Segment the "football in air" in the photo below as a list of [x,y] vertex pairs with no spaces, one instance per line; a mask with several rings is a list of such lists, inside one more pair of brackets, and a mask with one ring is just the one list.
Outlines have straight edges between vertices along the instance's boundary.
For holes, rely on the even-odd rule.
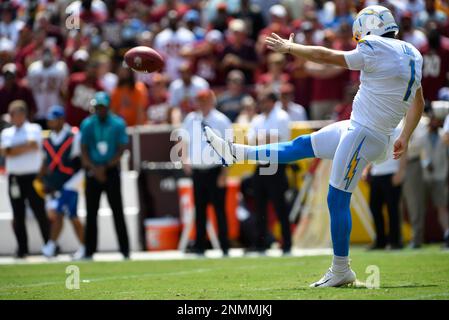
[[146,46],[140,46],[132,48],[125,53],[124,58],[126,65],[132,69],[138,72],[144,72],[149,73],[159,71],[164,67],[164,61],[162,57],[158,52],[151,48]]

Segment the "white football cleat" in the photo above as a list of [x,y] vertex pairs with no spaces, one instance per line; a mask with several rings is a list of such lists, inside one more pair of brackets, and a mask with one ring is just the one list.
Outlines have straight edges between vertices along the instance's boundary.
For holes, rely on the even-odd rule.
[[232,142],[226,141],[214,133],[214,132],[211,128],[207,126],[203,126],[203,130],[207,141],[214,150],[221,158],[223,166],[228,166],[238,161],[235,155],[236,151],[234,146]]
[[333,272],[330,268],[323,277],[318,281],[310,285],[311,288],[334,287],[338,287],[343,286],[349,284],[355,283],[356,279],[356,276],[355,272],[350,269],[349,269],[345,272],[341,273],[337,272]]

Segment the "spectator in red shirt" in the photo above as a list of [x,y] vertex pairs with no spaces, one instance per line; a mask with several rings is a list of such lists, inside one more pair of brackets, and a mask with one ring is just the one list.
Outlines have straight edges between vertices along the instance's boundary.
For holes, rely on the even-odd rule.
[[[356,48],[357,43],[353,40],[352,31],[352,26],[346,23],[342,23],[339,28],[333,46],[334,49],[344,51],[350,51]],[[350,81],[354,83],[359,83],[360,71],[353,70],[349,70],[350,77]]]
[[244,20],[236,19],[231,21],[229,27],[230,35],[227,39],[223,54],[221,65],[222,70],[227,74],[230,70],[236,69],[241,70],[245,75],[246,83],[250,84],[254,83],[254,70],[258,67],[258,63],[253,41],[247,37],[247,30]]
[[2,67],[2,72],[4,79],[4,84],[0,91],[0,115],[8,113],[8,107],[11,102],[17,100],[21,100],[25,101],[28,107],[28,116],[31,121],[36,111],[36,104],[31,90],[20,82],[17,77],[17,70],[15,64],[11,63],[7,63]]
[[[321,65],[308,61],[305,65],[306,72],[313,78],[310,111],[311,120],[318,120],[331,119],[335,106],[342,100],[344,88],[348,83],[350,79],[350,71],[339,67]],[[336,35],[331,31],[327,29],[323,41],[323,46],[330,48],[333,48],[333,43]]]
[[207,80],[211,86],[217,86],[224,85],[225,78],[221,73],[219,67],[220,61],[223,51],[223,34],[218,30],[213,29],[207,32],[204,40],[196,44],[189,50],[185,52],[185,58],[191,58],[197,75]]
[[449,47],[442,41],[442,37],[439,32],[436,23],[430,23],[428,29],[427,34],[428,46],[422,50],[423,60],[422,83],[424,98],[429,102],[436,100],[438,100],[438,91],[447,84],[449,77]]
[[283,38],[288,38],[292,32],[292,28],[289,26],[287,12],[284,6],[277,4],[271,7],[269,11],[270,15],[270,24],[266,27],[260,31],[256,45],[256,49],[262,60],[261,63],[265,63],[265,58],[269,52],[265,44],[265,38],[273,33],[277,34]]
[[279,36],[284,37],[288,37],[292,31],[291,27],[288,24],[288,15],[287,11],[284,6],[280,5],[281,4],[276,4],[271,7],[269,11],[270,15],[270,24],[260,31],[260,36],[267,36],[274,32],[276,32]]
[[67,121],[70,125],[79,127],[79,126],[84,119],[90,115],[91,101],[94,97],[95,93],[103,90],[99,82],[98,75],[98,63],[95,61],[90,61],[85,72],[80,72],[74,73],[70,76],[68,86],[68,97],[66,109],[66,117]]
[[40,11],[40,12],[36,14],[34,29],[36,30],[38,29],[45,30],[47,37],[54,38],[58,47],[58,48],[62,48],[64,44],[64,38],[62,34],[60,26],[55,25],[50,23],[50,15],[48,11]]
[[[306,110],[310,110],[310,104],[312,89],[312,79],[307,73],[304,66],[305,66],[306,60],[298,57],[295,57],[292,63],[288,64],[289,73],[292,79],[291,80],[295,88],[294,92],[295,96],[294,101],[295,101],[306,108]],[[315,35],[315,31],[313,23],[309,21],[304,21],[300,27],[301,33],[296,35],[296,42],[306,45],[314,45],[316,44],[314,39]]]
[[18,73],[17,75],[20,79],[25,76],[28,65],[33,62],[36,57],[38,52],[41,52],[44,46],[46,37],[47,36],[45,31],[39,29],[33,32],[26,27],[24,27],[20,32],[20,37],[15,59]]

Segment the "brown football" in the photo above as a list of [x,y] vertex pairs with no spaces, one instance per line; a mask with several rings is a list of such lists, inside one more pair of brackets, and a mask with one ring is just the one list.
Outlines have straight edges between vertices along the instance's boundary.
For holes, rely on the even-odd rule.
[[126,52],[124,56],[125,62],[127,66],[136,71],[141,72],[145,72],[149,73],[151,72],[160,71],[164,66],[164,61],[162,57],[158,52],[153,49],[149,47],[143,46],[139,46],[131,49]]

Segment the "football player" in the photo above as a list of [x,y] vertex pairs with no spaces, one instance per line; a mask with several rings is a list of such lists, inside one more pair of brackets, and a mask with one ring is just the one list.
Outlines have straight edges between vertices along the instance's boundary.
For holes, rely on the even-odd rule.
[[[247,160],[254,160],[259,162],[286,163],[306,158],[333,159],[327,200],[330,213],[330,224],[334,255],[331,267],[320,280],[312,284],[311,287],[337,287],[355,282],[356,274],[351,270],[349,260],[349,245],[351,228],[350,199],[365,166],[370,162],[379,162],[393,156],[396,160],[406,153],[409,140],[423,112],[424,102],[421,81],[422,57],[418,50],[409,43],[396,39],[399,29],[390,10],[382,6],[375,5],[367,7],[358,13],[353,25],[353,35],[358,44],[353,51],[339,51],[317,46],[309,46],[293,43],[294,35],[290,35],[289,39],[284,39],[273,33],[265,39],[268,48],[281,53],[294,55],[317,63],[334,65],[361,72],[359,89],[353,101],[353,109],[350,120],[337,122],[309,135],[304,135],[288,142],[256,146],[236,144],[223,140],[208,127],[204,127],[206,138],[226,164]],[[395,140],[391,134],[405,115],[405,121],[400,136]]]

